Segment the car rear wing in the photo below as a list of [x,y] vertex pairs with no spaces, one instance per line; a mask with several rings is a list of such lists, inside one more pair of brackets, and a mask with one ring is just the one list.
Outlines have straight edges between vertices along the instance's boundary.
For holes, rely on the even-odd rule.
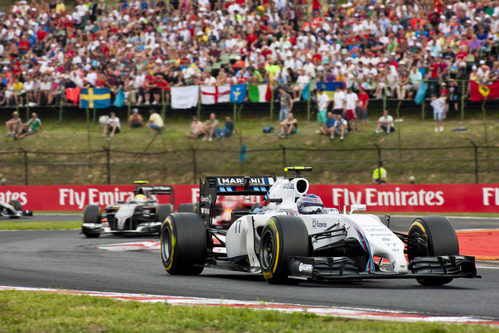
[[216,200],[219,195],[225,196],[244,195],[266,195],[275,181],[275,177],[271,176],[252,177],[246,176],[225,176],[211,177],[205,177],[205,183],[200,178],[200,201],[198,214],[199,213],[207,225],[211,226],[211,220],[215,207]]
[[170,202],[173,206],[174,204],[174,191],[172,186],[158,185],[143,185],[139,183],[135,185],[134,191],[134,195],[141,194],[145,195],[148,199],[149,201],[151,197],[151,195],[170,195]]

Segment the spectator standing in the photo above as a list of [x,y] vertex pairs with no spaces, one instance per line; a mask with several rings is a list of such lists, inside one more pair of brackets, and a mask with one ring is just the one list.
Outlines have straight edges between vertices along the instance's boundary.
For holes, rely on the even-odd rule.
[[119,117],[116,116],[115,112],[111,112],[109,118],[108,123],[104,128],[104,133],[103,135],[107,137],[112,137],[116,134],[120,133],[120,130],[121,126]]
[[443,125],[443,120],[445,116],[445,113],[447,109],[447,104],[444,97],[437,98],[437,96],[436,95],[432,95],[432,100],[430,104],[431,105],[433,109],[434,125],[434,132],[439,132],[437,131],[443,132],[444,128]]
[[386,184],[387,180],[387,171],[383,166],[383,162],[381,161],[379,161],[379,163],[378,167],[373,170],[372,177],[374,183],[381,184]]
[[12,118],[6,122],[6,126],[7,132],[6,137],[11,136],[15,137],[18,132],[23,126],[22,120],[21,119],[17,111],[12,112]]
[[128,121],[130,128],[134,129],[135,128],[139,128],[143,126],[143,118],[140,114],[138,108],[135,108],[132,110],[132,114],[130,114]]
[[219,122],[216,118],[216,117],[215,113],[211,113],[208,120],[204,122],[204,131],[205,137],[202,139],[205,140],[212,141],[214,137],[216,131],[217,125],[218,127]]
[[344,110],[345,106],[345,99],[346,95],[345,94],[342,90],[340,86],[336,86],[335,93],[333,99],[333,114],[336,116],[343,115]]
[[204,134],[204,128],[203,123],[199,120],[197,116],[193,116],[192,119],[191,125],[190,126],[190,130],[188,134],[187,132],[187,136],[192,139],[195,139],[199,137]]
[[358,96],[357,95],[352,89],[353,88],[349,88],[348,87],[347,92],[345,99],[346,111],[346,118],[350,125],[352,129],[354,126],[356,130],[359,130],[359,126],[357,121],[356,108],[358,100]]
[[28,122],[24,124],[21,131],[17,133],[14,137],[14,139],[22,139],[29,135],[30,135],[34,134],[38,132],[38,130],[43,130],[42,123],[40,119],[38,117],[37,113],[33,112],[31,115],[31,117],[28,121]]
[[286,138],[290,135],[296,133],[297,127],[298,126],[297,121],[292,112],[288,112],[288,119],[286,119],[280,122],[280,133],[279,137],[282,138]]
[[380,117],[377,122],[377,127],[375,131],[376,134],[379,134],[382,129],[388,136],[390,133],[395,131],[395,129],[393,121],[393,117],[389,114],[388,110],[384,110],[383,116]]
[[327,118],[327,110],[329,106],[330,102],[330,100],[326,93],[323,90],[319,89],[318,92],[319,94],[317,98],[318,111],[317,118],[320,128],[322,128],[326,122]]
[[368,132],[368,112],[369,96],[365,91],[364,87],[360,87],[360,92],[358,96],[359,100],[359,105],[358,120],[360,123],[359,127],[360,126],[361,128],[363,123],[364,124],[366,129],[366,132]]
[[278,91],[279,91],[280,110],[279,117],[279,121],[281,122],[288,119],[288,114],[292,111],[293,105],[293,100],[291,97],[283,87],[279,87]]
[[163,120],[159,114],[153,109],[149,109],[150,116],[147,125],[147,127],[151,135],[162,133],[161,132],[164,127],[164,123]]

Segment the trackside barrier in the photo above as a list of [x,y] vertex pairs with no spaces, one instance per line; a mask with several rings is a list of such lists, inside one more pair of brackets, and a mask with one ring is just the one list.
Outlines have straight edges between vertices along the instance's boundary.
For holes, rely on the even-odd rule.
[[[381,185],[311,185],[309,191],[320,196],[327,207],[334,207],[342,209],[344,205],[348,206],[361,203],[367,205],[367,212],[426,212],[499,213],[499,183],[493,184],[445,184]],[[133,196],[133,185],[55,185],[35,186],[0,186],[0,201],[19,200],[23,207],[35,211],[82,211],[87,204],[97,204],[101,206],[105,206],[122,200],[126,200]],[[183,184],[174,186],[175,204],[198,202],[199,194],[199,185],[192,185]],[[260,202],[261,198],[257,196],[242,196],[238,198],[240,204],[251,204]],[[168,196],[158,196],[159,203],[168,203]]]
[[131,183],[136,179],[146,179],[164,183],[198,183],[200,177],[212,175],[252,174],[256,168],[266,174],[274,174],[287,165],[301,165],[305,160],[315,171],[308,176],[312,183],[324,182],[339,183],[343,182],[346,176],[355,175],[356,182],[365,183],[371,181],[371,172],[382,159],[389,173],[389,182],[408,182],[411,175],[429,175],[424,179],[416,179],[417,183],[435,183],[442,179],[450,183],[489,183],[498,181],[496,172],[499,168],[499,146],[489,145],[478,145],[470,141],[469,145],[456,146],[412,147],[382,147],[376,144],[352,148],[311,148],[286,146],[282,144],[278,147],[259,149],[247,149],[245,162],[238,163],[241,149],[202,148],[191,148],[182,150],[146,151],[139,152],[118,150],[107,147],[98,150],[76,151],[32,151],[26,150],[0,151],[0,171],[7,179],[7,184],[18,185],[67,184],[124,184]]

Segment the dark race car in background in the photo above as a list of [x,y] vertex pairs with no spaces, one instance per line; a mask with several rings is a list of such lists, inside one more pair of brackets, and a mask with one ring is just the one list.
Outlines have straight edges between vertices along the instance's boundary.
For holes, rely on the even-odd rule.
[[33,212],[29,210],[23,210],[21,203],[17,200],[12,200],[8,202],[9,203],[0,201],[0,217],[18,218],[24,216],[32,216]]

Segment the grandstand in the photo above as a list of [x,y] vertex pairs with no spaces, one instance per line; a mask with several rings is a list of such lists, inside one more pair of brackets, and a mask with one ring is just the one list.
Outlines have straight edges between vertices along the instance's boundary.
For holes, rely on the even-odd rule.
[[[0,18],[0,104],[4,106],[35,106],[51,104],[71,103],[67,88],[108,88],[114,101],[121,88],[126,102],[132,105],[170,104],[174,87],[198,85],[217,86],[240,84],[267,85],[273,90],[278,86],[286,86],[291,90],[315,90],[316,82],[342,82],[344,88],[365,89],[373,99],[412,99],[417,93],[422,82],[426,82],[426,96],[439,95],[445,82],[448,98],[457,98],[461,103],[472,95],[469,80],[491,87],[489,99],[499,94],[499,87],[494,84],[499,78],[499,7],[495,1],[462,2],[436,0],[432,2],[392,1],[333,1],[303,0],[223,1],[195,0],[173,1],[153,0],[119,1],[117,6],[108,6],[104,0],[76,0],[74,6],[65,5],[64,0],[15,1]],[[299,93],[297,98],[303,101],[308,94]]]

